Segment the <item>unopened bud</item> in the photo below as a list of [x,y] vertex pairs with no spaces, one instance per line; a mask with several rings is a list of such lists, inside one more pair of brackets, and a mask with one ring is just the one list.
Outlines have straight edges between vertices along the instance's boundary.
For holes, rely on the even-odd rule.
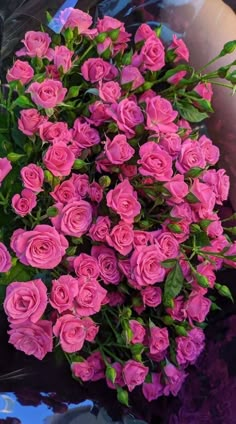
[[119,37],[120,29],[121,28],[116,28],[118,29],[115,29],[109,32],[109,37],[110,37],[112,41],[117,41],[118,37]]
[[51,206],[53,207],[49,207],[47,210],[47,216],[49,217],[53,217],[57,216],[59,211],[58,210],[55,206]]
[[73,165],[73,169],[78,170],[79,170],[86,166],[87,164],[87,163],[80,159],[76,159]]
[[16,162],[23,157],[25,156],[23,154],[19,154],[12,152],[11,154],[10,152],[7,156],[7,159],[12,162]]
[[116,375],[117,375],[116,370],[112,367],[108,366],[106,369],[106,378],[112,382],[113,384],[115,383]]
[[98,43],[102,43],[106,40],[107,36],[107,34],[108,33],[104,32],[99,34],[95,37],[95,41]]
[[110,186],[111,182],[111,178],[108,176],[103,176],[99,178],[99,183],[101,187],[106,188]]
[[184,336],[186,337],[188,336],[188,332],[186,330],[183,326],[175,326],[176,333],[180,336]]
[[125,390],[119,387],[117,390],[117,398],[120,403],[126,406],[129,406],[129,399],[128,392]]

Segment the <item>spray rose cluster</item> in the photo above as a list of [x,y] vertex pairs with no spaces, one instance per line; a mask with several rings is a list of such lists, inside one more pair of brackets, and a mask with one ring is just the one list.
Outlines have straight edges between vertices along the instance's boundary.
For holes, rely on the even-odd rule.
[[0,270],[6,290],[3,306],[10,324],[9,341],[18,349],[41,360],[50,352],[59,348],[66,354],[75,377],[84,382],[106,378],[109,387],[116,390],[119,401],[128,405],[128,393],[141,385],[144,397],[150,401],[164,395],[177,395],[187,375],[187,367],[195,362],[204,348],[205,321],[211,309],[216,309],[214,291],[231,298],[230,290],[216,281],[216,271],[223,266],[236,267],[236,245],[226,234],[217,211],[228,196],[229,179],[224,170],[214,168],[219,158],[219,150],[206,135],[200,133],[197,125],[212,112],[211,102],[212,90],[206,75],[195,72],[188,64],[189,52],[184,42],[175,36],[170,46],[163,46],[159,31],[143,24],[137,29],[131,49],[131,37],[122,22],[107,16],[93,24],[91,16],[79,10],[69,8],[62,12],[59,19],[63,27],[61,35],[50,36],[47,32],[28,31],[23,41],[24,47],[16,53],[17,58],[6,76],[10,88],[6,106],[6,124],[10,142],[3,144],[0,162],[0,196],[1,216],[5,223],[0,233]]

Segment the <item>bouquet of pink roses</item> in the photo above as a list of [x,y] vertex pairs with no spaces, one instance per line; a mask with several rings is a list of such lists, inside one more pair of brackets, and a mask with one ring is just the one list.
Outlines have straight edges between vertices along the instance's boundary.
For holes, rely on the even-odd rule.
[[[227,78],[229,87],[235,85],[235,74],[232,70],[233,63],[212,73],[197,72],[188,64],[189,52],[184,42],[175,36],[171,44],[165,48],[160,38],[161,28],[153,30],[145,23],[138,28],[133,42],[123,23],[111,17],[100,18],[93,28],[91,15],[75,9],[65,9],[58,18],[63,31],[50,37],[46,32],[27,32],[12,68],[7,71],[8,92],[1,93],[0,139],[0,203],[1,209],[0,284],[4,310],[9,320],[9,342],[27,354],[42,360],[49,351],[63,351],[70,364],[74,378],[84,382],[105,378],[109,387],[116,390],[119,401],[128,405],[128,393],[141,384],[143,394],[149,401],[164,395],[177,394],[187,374],[186,368],[195,362],[204,347],[204,329],[209,311],[217,308],[215,292],[232,299],[229,289],[216,281],[216,271],[223,266],[236,267],[236,245],[225,232],[236,231],[224,228],[216,209],[228,197],[229,179],[224,170],[214,168],[219,158],[219,150],[206,135],[201,135],[197,125],[211,113],[212,84],[220,77]],[[236,50],[235,41],[226,44],[217,58]]]

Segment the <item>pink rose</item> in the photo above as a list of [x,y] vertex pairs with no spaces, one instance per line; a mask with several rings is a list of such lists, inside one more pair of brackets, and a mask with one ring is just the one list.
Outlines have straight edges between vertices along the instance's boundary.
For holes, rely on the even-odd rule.
[[140,212],[141,206],[137,199],[137,194],[134,190],[132,186],[126,178],[124,181],[118,184],[114,189],[109,191],[106,198],[107,200],[107,206],[113,209],[120,217],[123,221],[129,224],[133,223],[134,219]]
[[170,102],[160,96],[155,96],[147,99],[146,103],[147,103],[146,111],[147,115],[147,129],[154,131],[158,134],[161,132],[164,133],[168,133],[177,132],[178,126],[172,122],[177,118],[178,112],[174,111]]
[[164,372],[166,380],[166,385],[164,388],[164,395],[168,396],[170,393],[174,396],[177,396],[178,393],[181,388],[184,381],[187,376],[187,375],[184,371],[180,370],[172,364],[171,363],[167,363],[167,364],[164,368]]
[[10,161],[6,158],[0,158],[0,187],[1,185],[1,184],[5,178],[12,169],[12,166]]
[[177,346],[177,361],[179,365],[185,366],[189,364],[194,364],[204,348],[204,341],[205,337],[202,329],[198,328],[195,328],[188,333],[188,337],[178,337],[176,338]]
[[60,74],[58,70],[55,65],[51,64],[52,65],[48,65],[44,68],[46,68],[46,78],[49,79],[60,80]]
[[151,98],[156,97],[156,94],[154,90],[150,89],[146,91],[139,97],[138,103],[140,104],[142,103],[146,103],[147,101],[147,99]]
[[135,247],[139,246],[148,245],[148,244],[151,240],[151,234],[148,232],[140,230],[134,230],[134,239],[133,243]]
[[131,178],[137,175],[137,166],[135,165],[122,164],[121,166],[120,164],[120,169],[121,173],[119,178],[122,180],[123,180],[125,176],[125,178]]
[[173,75],[166,80],[171,84],[177,85],[186,75],[187,73],[187,71],[181,71],[177,72]]
[[43,160],[44,164],[49,171],[55,176],[68,176],[70,173],[75,160],[75,157],[70,148],[66,146],[63,142],[59,142],[49,147],[44,156]]
[[31,97],[35,104],[42,107],[46,109],[55,107],[59,104],[63,102],[68,89],[62,87],[62,82],[51,79],[45,79],[42,83],[36,82],[32,83],[29,87],[27,91],[31,94]]
[[63,234],[68,235],[75,237],[80,237],[86,234],[92,222],[92,209],[91,204],[83,200],[74,201],[64,206],[58,218],[58,225],[60,230]]
[[79,34],[86,34],[88,30],[92,24],[92,17],[88,14],[79,9],[75,9],[71,7],[70,7],[61,11],[59,18],[60,22],[64,25],[63,26],[64,29],[69,28],[73,28],[71,29],[77,28]]
[[121,96],[121,89],[119,84],[117,83],[119,82],[111,81],[103,83],[102,81],[99,81],[99,96],[104,102],[108,103],[112,103],[117,101]]
[[140,289],[146,286],[153,285],[164,280],[165,274],[165,269],[161,266],[161,262],[165,259],[165,257],[157,245],[152,245],[150,246],[140,246],[135,249],[131,257],[130,261],[132,272],[132,279],[134,279]]
[[89,230],[89,234],[92,240],[101,242],[105,242],[106,241],[106,237],[109,233],[109,231],[111,224],[110,220],[108,216],[99,216],[94,224],[92,224]]
[[[194,89],[194,91],[200,95],[200,96],[206,100],[210,101],[212,100],[213,92],[211,83],[207,82],[205,83],[198,83]],[[196,101],[197,103],[197,100]]]
[[60,314],[68,310],[73,310],[73,300],[78,292],[78,281],[74,278],[69,275],[62,275],[56,280],[52,280],[52,287],[49,301],[52,307],[56,309]]
[[69,130],[68,131],[68,127],[67,123],[63,122],[58,122],[54,123],[50,122],[46,122],[41,125],[40,126],[39,131],[39,135],[42,140],[47,142],[54,143],[62,142],[66,144],[70,141],[71,141],[71,134]]
[[106,138],[105,149],[106,155],[109,161],[113,164],[122,164],[130,159],[134,155],[135,151],[129,144],[125,135],[119,134],[112,139],[111,141],[107,136]]
[[157,71],[161,69],[165,66],[165,51],[164,46],[160,39],[154,34],[155,35],[151,35],[145,42],[144,45],[141,50],[140,54],[142,63],[142,67],[146,70],[155,71]]
[[142,387],[142,392],[145,398],[150,402],[157,399],[158,398],[163,395],[163,387],[161,383],[161,374],[156,373],[152,373],[152,382],[150,383],[144,383]]
[[189,139],[186,139],[183,143],[181,147],[181,150],[177,161],[176,162],[176,167],[178,171],[182,174],[185,173],[193,168],[197,167],[201,168],[205,168],[206,164],[206,160],[205,159],[204,154],[198,141]]
[[113,307],[122,305],[123,304],[125,300],[125,296],[124,294],[117,291],[118,292],[110,292],[107,294],[109,306]]
[[130,320],[129,322],[129,326],[132,332],[132,336],[131,343],[134,344],[138,344],[136,343],[142,344],[146,333],[145,329],[138,321],[134,320]]
[[134,237],[133,233],[133,229],[131,225],[121,221],[114,227],[110,233],[106,238],[107,243],[122,255],[125,256],[129,254],[133,248],[133,241]]
[[22,217],[23,217],[31,213],[32,209],[37,205],[37,199],[35,193],[28,189],[23,189],[21,193],[22,194],[15,194],[12,198],[12,206],[16,214],[21,216]]
[[47,32],[33,31],[28,31],[25,35],[25,39],[21,40],[24,45],[24,47],[18,51],[16,52],[16,56],[20,57],[21,56],[37,57],[42,58],[46,58],[50,60],[52,60],[53,56],[53,51],[49,46],[51,42],[51,39]]
[[179,255],[180,251],[179,244],[175,237],[170,232],[161,230],[155,238],[155,242],[157,242],[159,246],[161,252],[165,257],[166,259],[177,258]]
[[95,314],[99,312],[102,306],[104,300],[106,296],[107,292],[95,279],[91,279],[88,281],[82,277],[78,279],[78,293],[75,299],[75,310],[78,315],[82,317],[86,317]]
[[94,375],[94,369],[91,363],[90,363],[86,360],[82,361],[84,362],[73,362],[71,366],[71,369],[75,377],[79,378],[83,381],[85,382],[91,380],[93,380],[92,379]]
[[216,199],[216,203],[220,205],[222,205],[223,201],[227,200],[228,197],[230,184],[229,177],[224,169],[219,169],[217,172],[214,168],[213,170],[209,170],[205,172],[201,178],[206,183],[211,187],[211,190],[215,193]]
[[85,340],[91,342],[93,342],[99,330],[99,328],[95,323],[90,317],[86,317],[82,319],[83,324],[85,327],[86,331],[86,335]]
[[199,139],[199,143],[202,150],[204,154],[207,165],[211,165],[212,166],[216,164],[218,162],[220,154],[219,149],[218,147],[213,145],[212,141],[204,135],[202,135]]
[[227,256],[232,256],[236,255],[236,243],[234,242],[229,248],[226,252],[225,255],[224,263],[233,268],[236,268],[236,262],[231,259],[227,259]]
[[86,149],[94,145],[99,144],[100,140],[100,137],[98,131],[90,126],[87,122],[83,121],[83,119],[79,118],[75,120],[73,127],[72,134],[73,138],[78,146],[78,147],[82,149]]
[[61,347],[63,351],[69,353],[73,353],[81,350],[84,344],[86,335],[86,330],[82,320],[78,317],[71,314],[66,314],[57,319],[56,323],[53,327],[53,332],[55,336],[59,338]]
[[120,282],[121,278],[121,274],[118,268],[118,264],[117,259],[113,250],[105,246],[101,245],[99,246],[93,246],[91,251],[91,255],[97,259],[100,272],[101,279],[103,280],[104,284],[112,284],[116,285]]
[[105,372],[104,374],[105,366],[105,365],[100,352],[94,352],[94,353],[90,355],[87,359],[87,360],[94,370],[94,374],[92,378],[92,381],[97,381],[105,377]]
[[171,196],[168,200],[168,203],[172,205],[175,204],[179,204],[183,202],[189,191],[189,187],[188,186],[185,182],[184,180],[184,176],[179,174],[177,174],[172,177],[170,181],[164,184],[164,186],[169,192]]
[[94,279],[98,278],[99,274],[99,269],[98,265],[97,260],[93,257],[84,253],[81,253],[80,255],[75,258],[73,264],[75,272],[78,277],[85,277],[86,280]]
[[194,215],[192,210],[190,204],[186,202],[182,202],[181,204],[178,204],[173,207],[170,213],[171,216],[175,218],[183,218],[187,221],[189,222],[194,221]]
[[56,46],[54,52],[54,63],[57,69],[58,69],[62,68],[64,73],[66,73],[70,70],[72,66],[72,62],[71,59],[74,53],[73,51],[69,50],[66,46],[60,45],[61,46]]
[[55,187],[53,192],[50,193],[54,200],[61,203],[66,204],[73,200],[73,199],[80,200],[80,197],[77,195],[76,197],[75,188],[72,182],[73,181],[68,180],[64,181]]
[[189,319],[195,321],[199,322],[203,322],[205,319],[210,310],[211,305],[211,301],[207,298],[197,292],[192,292],[190,296],[185,305],[186,312]]
[[74,185],[75,192],[77,197],[85,198],[88,195],[89,191],[89,186],[90,186],[89,182],[89,178],[87,174],[75,174],[73,173],[69,181]]
[[18,59],[19,60],[16,60],[12,68],[8,70],[6,77],[7,81],[9,82],[13,81],[18,80],[24,85],[28,84],[32,79],[34,75],[34,69],[26,62],[22,61]]
[[221,221],[217,220],[211,222],[208,226],[206,230],[207,235],[212,238],[214,238],[218,237],[223,234],[224,230]]
[[44,173],[41,167],[38,166],[32,163],[22,168],[20,172],[22,180],[24,187],[36,193],[42,191],[42,187],[44,179]]
[[112,389],[116,390],[116,388],[117,386],[122,387],[125,385],[122,372],[123,371],[123,367],[122,366],[119,362],[116,362],[111,365],[114,370],[115,368],[116,374],[116,375],[115,379],[114,384],[107,378],[106,379],[107,386]]
[[138,68],[131,65],[129,65],[123,67],[121,73],[121,85],[131,84],[131,90],[134,90],[144,84],[145,80]]
[[174,62],[177,62],[181,60],[185,60],[187,63],[189,60],[189,51],[185,43],[182,39],[178,39],[176,35],[174,33],[172,43],[170,44],[169,49],[173,49],[175,54],[176,54],[176,58],[175,58]]
[[143,123],[144,117],[141,109],[134,100],[126,99],[121,100],[119,104],[112,104],[108,112],[111,117],[117,124],[119,129],[124,132],[127,138],[132,138],[135,134],[135,127]]
[[[189,238],[190,232],[190,227],[191,221],[182,219],[183,220],[178,221],[177,225],[178,225],[180,231],[181,232],[177,233],[173,231],[173,235],[179,243],[182,243]],[[163,229],[164,231],[168,231],[171,229],[167,226],[170,224],[174,224],[176,223],[170,220],[172,219],[167,219],[163,224]]]
[[[130,39],[130,34],[126,32],[125,27],[123,22],[119,21],[119,20],[109,16],[106,16],[102,19],[98,19],[97,27],[98,33],[101,33],[106,32],[108,36],[105,41],[106,42],[99,44],[98,45],[98,52],[102,46],[103,43],[105,47],[105,49],[109,47],[110,47],[113,56],[120,52],[123,53],[127,46],[127,43]],[[111,32],[117,29],[118,31],[119,29],[117,38],[113,41],[109,36],[109,32]],[[102,52],[104,49],[103,47]]]
[[151,28],[150,26],[144,23],[138,27],[138,28],[135,34],[134,40],[136,44],[142,41],[144,41],[148,39],[152,36],[156,34],[155,33]]
[[36,109],[30,108],[32,109],[25,109],[20,111],[20,117],[18,120],[18,129],[26,135],[31,136],[35,134],[38,130],[40,126],[41,125],[48,119],[40,114]]
[[130,259],[121,259],[123,260],[119,260],[118,264],[120,269],[122,272],[127,278],[129,281],[131,278],[131,268]]
[[[203,183],[197,178],[195,178],[192,185],[191,189],[191,193],[202,203],[200,204],[208,209],[206,210],[212,211],[215,205],[215,195],[211,187],[207,184]],[[196,207],[200,206],[196,203]]]
[[90,184],[89,191],[89,196],[92,202],[100,203],[102,201],[103,197],[103,189],[95,180],[94,182]]
[[128,360],[125,365],[123,369],[123,377],[126,385],[127,385],[129,392],[133,391],[136,386],[140,385],[144,382],[149,370],[148,367],[144,366],[143,364],[134,360]]
[[7,249],[3,243],[1,241],[0,244],[0,272],[3,273],[7,272],[11,269],[12,265],[11,261],[11,257]]
[[161,136],[159,144],[173,159],[176,159],[181,149],[181,139],[179,135],[175,133],[168,133]]
[[107,112],[108,108],[108,105],[106,105],[102,102],[100,101],[96,101],[96,102],[89,105],[89,110],[91,114],[89,120],[87,121],[96,126],[99,126],[104,122],[108,120],[109,120],[109,116]]
[[9,322],[16,324],[20,324],[25,322],[28,320],[33,323],[37,323],[40,319],[45,311],[47,304],[47,289],[41,279],[31,280],[33,281],[23,282],[13,282],[7,286],[6,295],[3,306],[4,310],[8,317]]
[[81,68],[82,75],[85,80],[90,82],[93,83],[98,82],[106,78],[108,75],[110,71],[111,65],[107,62],[105,61],[101,58],[90,58],[84,62]]
[[150,353],[153,355],[160,354],[166,350],[168,348],[169,344],[169,337],[167,328],[151,327],[150,330],[150,346],[149,344],[150,349]]
[[145,143],[140,147],[139,152],[140,158],[137,163],[140,165],[139,171],[141,175],[154,177],[158,181],[168,181],[171,177],[173,173],[172,166],[172,159],[170,155],[166,152],[162,150],[160,146],[156,143],[151,141]]
[[174,307],[170,309],[167,309],[167,311],[174,320],[179,321],[184,321],[186,318],[186,313],[185,309],[184,300],[183,296],[179,296],[172,300],[174,300]]
[[183,119],[179,119],[177,125],[178,123],[179,128],[181,131],[183,133],[183,129],[184,130],[184,134],[183,134],[181,134],[181,138],[184,139],[188,138],[192,131],[191,124],[190,126],[189,122]]
[[158,287],[154,287],[150,286],[141,290],[141,294],[143,302],[144,305],[147,306],[154,308],[161,304],[162,298],[162,293],[160,288]]
[[11,247],[15,252],[21,263],[37,268],[44,269],[53,269],[61,262],[62,258],[65,254],[65,252],[68,247],[68,243],[64,236],[59,234],[54,228],[48,225],[37,225],[32,231],[16,230],[12,236]]

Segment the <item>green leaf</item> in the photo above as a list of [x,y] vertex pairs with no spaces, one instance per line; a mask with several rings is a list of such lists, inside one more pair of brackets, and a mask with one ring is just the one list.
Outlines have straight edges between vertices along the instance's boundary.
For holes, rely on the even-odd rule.
[[175,266],[172,271],[170,271],[165,282],[164,289],[164,297],[169,298],[175,298],[180,292],[183,286],[184,281],[184,277],[180,266],[179,263],[176,263]]
[[19,262],[18,262],[13,266],[8,273],[2,274],[0,280],[0,285],[6,285],[6,286],[12,282],[18,281],[22,282],[30,280],[34,273],[34,272],[33,268],[29,267],[27,267]]
[[158,80],[158,82],[167,80],[168,79],[177,73],[184,70],[186,70],[188,71],[193,69],[188,65],[186,64],[181,64],[176,67],[169,70],[168,70],[160,80]]
[[190,192],[185,198],[186,201],[193,204],[195,203],[199,203],[200,202],[198,198],[192,193]]
[[175,266],[176,262],[176,259],[168,259],[166,260],[161,262],[161,265],[165,268],[173,268],[171,267]]
[[204,170],[203,169],[198,167],[193,167],[195,168],[191,168],[185,175],[185,177],[189,177],[194,178],[198,177]]
[[13,109],[17,106],[21,107],[22,108],[30,108],[35,107],[35,106],[27,96],[21,95],[12,103],[11,109]]
[[209,246],[211,243],[209,238],[205,232],[196,232],[198,233],[194,233],[195,241],[197,247],[202,247]]
[[66,100],[73,98],[74,98],[78,97],[81,87],[82,86],[71,86],[66,97]]
[[204,112],[200,112],[197,108],[190,104],[189,101],[179,101],[175,103],[175,106],[182,118],[192,123],[197,123],[202,121],[207,118],[208,118],[208,114]]

